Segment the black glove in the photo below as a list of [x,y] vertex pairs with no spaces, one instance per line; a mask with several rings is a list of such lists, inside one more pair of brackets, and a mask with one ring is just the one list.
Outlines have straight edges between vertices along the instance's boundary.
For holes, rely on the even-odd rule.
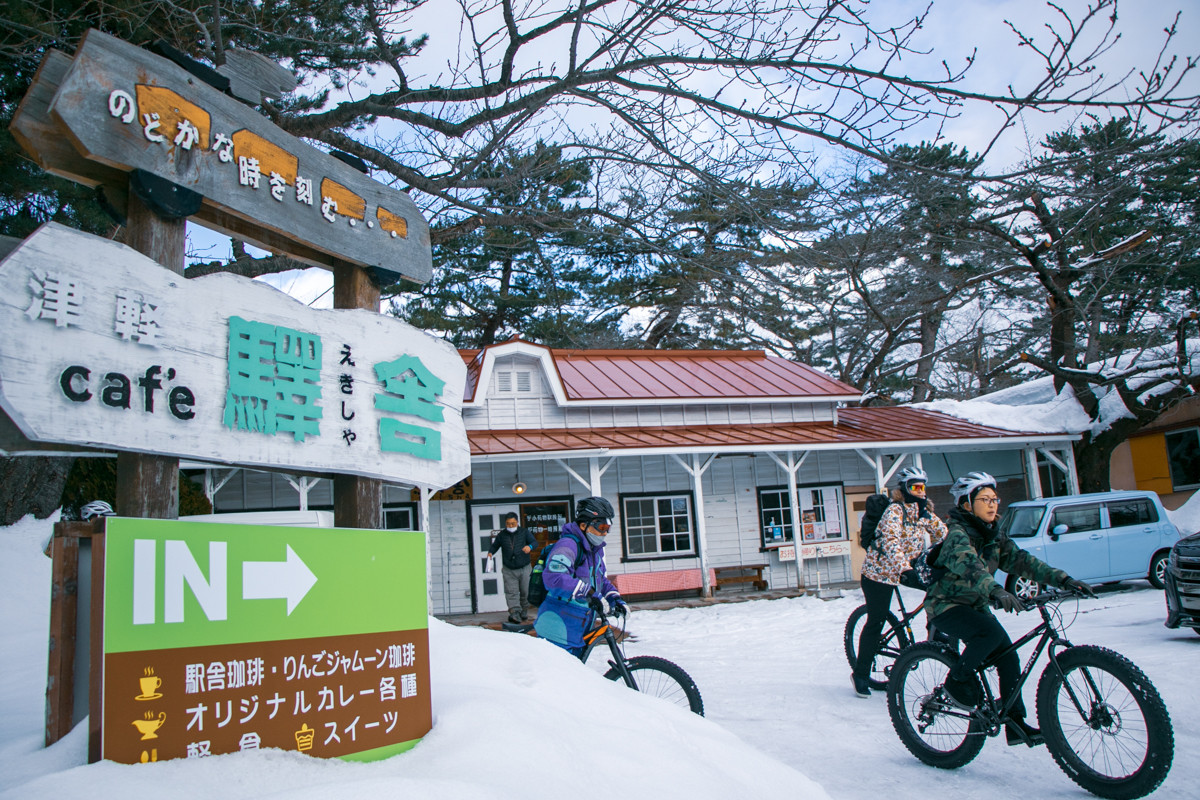
[[1068,578],[1062,583],[1063,588],[1076,594],[1082,596],[1095,598],[1096,594],[1094,590],[1088,583],[1072,578]]
[[991,594],[991,603],[994,608],[1001,609],[1009,613],[1013,613],[1018,612],[1024,609],[1023,602],[1016,596],[1000,587],[996,587]]
[[910,588],[918,589],[921,588],[918,573],[913,569],[909,569],[902,572],[899,579],[901,585]]

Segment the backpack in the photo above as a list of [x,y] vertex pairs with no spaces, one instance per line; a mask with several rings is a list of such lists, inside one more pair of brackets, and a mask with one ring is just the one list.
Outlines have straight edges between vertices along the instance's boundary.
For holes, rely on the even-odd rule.
[[859,534],[859,543],[863,549],[869,549],[872,545],[876,538],[877,527],[885,510],[891,502],[885,494],[872,494],[865,500],[865,510]]
[[581,562],[580,554],[582,550],[582,544],[578,538],[572,534],[566,532],[560,539],[546,545],[542,549],[532,569],[527,590],[527,598],[529,603],[535,606],[540,606],[547,596],[547,591],[543,579],[543,573],[551,552],[557,543],[566,538],[573,539],[577,545],[576,559],[571,568],[576,568]]

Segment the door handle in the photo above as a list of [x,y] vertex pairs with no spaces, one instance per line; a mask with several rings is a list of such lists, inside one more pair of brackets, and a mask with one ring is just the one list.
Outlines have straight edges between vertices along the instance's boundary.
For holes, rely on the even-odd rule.
[[1099,540],[1103,538],[1102,535],[1098,534],[1092,534],[1089,538],[1089,539],[1094,540]]

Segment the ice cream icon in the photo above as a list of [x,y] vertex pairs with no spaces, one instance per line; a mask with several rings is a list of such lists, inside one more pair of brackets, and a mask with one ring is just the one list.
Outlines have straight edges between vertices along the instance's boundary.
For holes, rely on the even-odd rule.
[[312,750],[315,731],[307,726],[307,723],[304,723],[301,729],[294,733],[297,744],[297,749],[302,752]]
[[142,735],[141,740],[146,740],[158,738],[156,731],[164,724],[166,715],[165,712],[160,712],[158,716],[154,717],[152,712],[146,712],[145,719],[131,721],[132,723]]

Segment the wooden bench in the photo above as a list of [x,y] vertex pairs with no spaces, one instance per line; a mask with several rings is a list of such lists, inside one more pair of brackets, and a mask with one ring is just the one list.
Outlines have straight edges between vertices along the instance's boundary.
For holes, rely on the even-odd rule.
[[[630,596],[693,590],[702,590],[702,571],[698,568],[669,570],[653,572],[612,574],[607,575],[622,596]],[[710,585],[715,587],[717,583],[715,570],[709,569]]]
[[767,564],[747,564],[718,567],[714,569],[717,579],[717,588],[724,584],[741,583],[752,583],[756,590],[765,591],[768,587],[768,583],[763,577],[763,572],[767,568]]

